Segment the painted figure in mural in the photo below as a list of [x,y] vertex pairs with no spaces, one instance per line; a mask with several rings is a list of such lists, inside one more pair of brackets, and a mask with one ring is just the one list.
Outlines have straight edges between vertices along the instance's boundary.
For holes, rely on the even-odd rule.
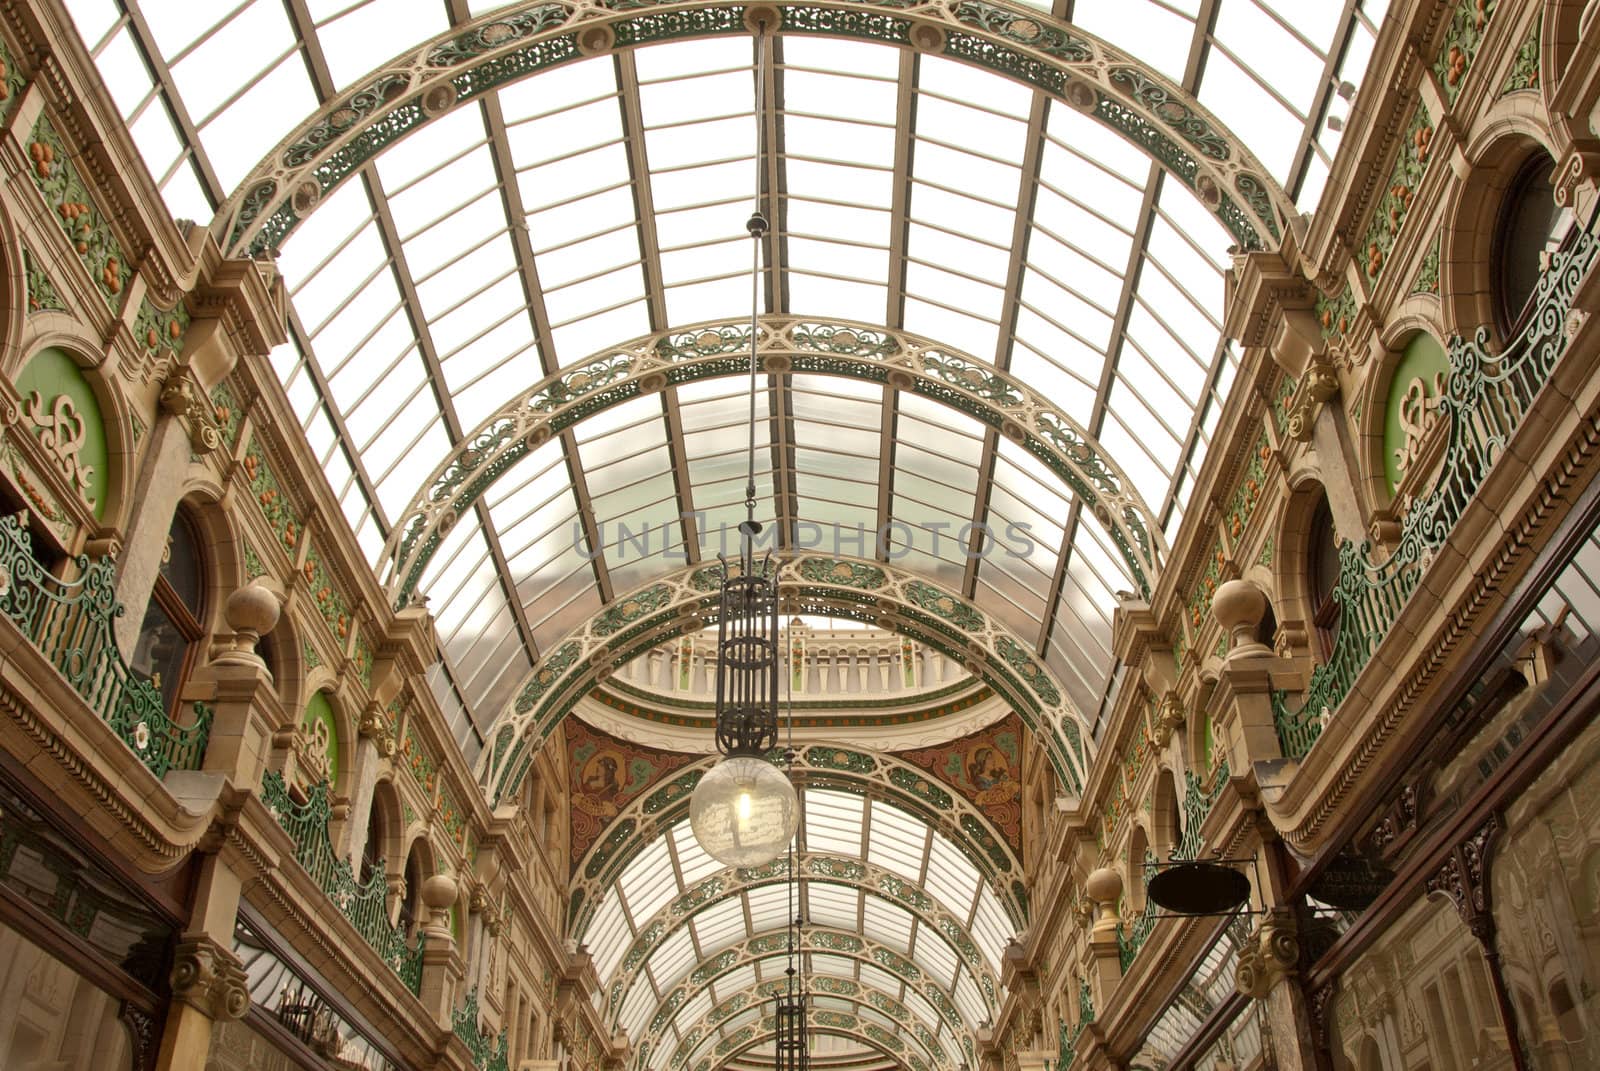
[[621,792],[623,785],[620,766],[621,759],[615,752],[603,751],[593,756],[585,766],[582,779],[582,786],[585,793],[606,799],[611,799]]
[[985,744],[977,746],[969,753],[967,761],[967,776],[974,788],[981,792],[998,787],[1010,780],[1009,773],[1009,765],[1005,756],[996,748]]

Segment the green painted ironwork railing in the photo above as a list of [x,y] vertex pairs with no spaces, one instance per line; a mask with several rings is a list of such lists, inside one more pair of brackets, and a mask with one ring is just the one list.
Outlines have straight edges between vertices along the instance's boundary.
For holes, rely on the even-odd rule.
[[1600,251],[1596,214],[1542,274],[1532,299],[1534,311],[1525,328],[1500,354],[1492,352],[1488,327],[1480,327],[1471,340],[1456,336],[1448,344],[1450,372],[1438,404],[1439,419],[1446,421],[1447,441],[1434,486],[1406,511],[1398,541],[1382,562],[1374,562],[1371,542],[1343,542],[1340,548],[1340,579],[1333,596],[1341,612],[1332,657],[1314,670],[1300,705],[1291,709],[1287,692],[1274,691],[1272,701],[1280,744],[1285,755],[1299,759],[1307,754],[1419,584],[1423,573],[1466,509],[1570,343],[1566,325],[1576,293]]
[[[1119,925],[1117,937],[1121,969],[1126,972],[1154,928],[1156,920],[1156,903],[1146,895],[1143,910],[1125,925]],[[1149,866],[1158,862],[1155,854],[1147,850],[1138,880],[1148,886]]]
[[472,1056],[474,1067],[481,1071],[508,1071],[508,1044],[507,1033],[503,1030],[496,1036],[485,1033],[479,1023],[479,1005],[477,988],[472,988],[467,994],[462,1006],[453,1013],[452,1024],[454,1033],[465,1044]]
[[328,833],[331,805],[326,781],[311,787],[303,804],[293,799],[280,772],[270,771],[263,778],[261,799],[294,842],[296,860],[414,994],[420,992],[422,954],[425,936],[420,934],[414,948],[407,943],[403,926],[390,924],[386,901],[386,884],[382,863],[375,866],[373,876],[365,883],[358,882],[349,860],[337,856]]
[[212,714],[204,704],[193,704],[193,721],[182,726],[167,714],[160,688],[128,667],[116,645],[113,624],[125,611],[115,598],[115,564],[108,558],[75,560],[81,579],[66,582],[52,575],[36,558],[28,532],[26,513],[0,517],[0,610],[20,629],[99,717],[104,720],[158,778],[172,769],[197,769],[203,760]]
[[1075,1058],[1075,1046],[1080,1035],[1095,1018],[1092,994],[1088,981],[1085,979],[1080,981],[1078,997],[1078,1015],[1077,1022],[1070,1026],[1064,1023],[1059,1023],[1058,1056],[1055,1071],[1062,1071],[1071,1066]]
[[1170,854],[1173,860],[1196,860],[1205,844],[1201,829],[1214,807],[1230,775],[1228,764],[1225,760],[1218,763],[1212,774],[1210,790],[1192,771],[1185,771],[1185,795],[1183,803],[1183,824],[1179,841]]

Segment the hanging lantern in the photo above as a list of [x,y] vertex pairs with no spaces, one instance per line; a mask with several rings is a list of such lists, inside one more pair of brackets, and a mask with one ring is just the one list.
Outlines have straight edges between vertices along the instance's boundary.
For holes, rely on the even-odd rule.
[[[740,558],[735,566],[722,562],[716,674],[716,747],[725,758],[702,778],[691,797],[690,820],[695,837],[709,855],[728,866],[755,867],[775,859],[791,840],[798,825],[797,797],[789,778],[765,759],[778,742],[778,590],[776,572],[769,561],[756,564],[753,544],[763,527],[753,518],[756,504],[754,470],[756,361],[761,244],[769,225],[758,209],[746,223],[753,242],[752,301],[750,332],[749,395],[750,402],[745,521],[740,524]],[[761,97],[767,74],[764,26],[758,37],[756,113],[761,114]],[[761,159],[758,122],[757,162]]]

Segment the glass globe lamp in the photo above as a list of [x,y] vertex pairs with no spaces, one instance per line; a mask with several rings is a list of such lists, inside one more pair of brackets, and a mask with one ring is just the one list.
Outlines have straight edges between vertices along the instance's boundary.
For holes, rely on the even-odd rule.
[[799,817],[796,793],[786,774],[764,759],[747,756],[735,756],[723,759],[702,778],[691,796],[690,821],[695,838],[708,854],[729,867],[754,867],[767,863],[783,852],[796,832]]

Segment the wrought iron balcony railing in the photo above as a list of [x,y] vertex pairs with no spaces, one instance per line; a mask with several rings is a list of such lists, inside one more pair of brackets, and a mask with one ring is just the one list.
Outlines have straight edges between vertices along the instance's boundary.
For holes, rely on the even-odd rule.
[[320,782],[308,791],[305,803],[293,799],[281,774],[271,770],[263,777],[262,800],[295,844],[296,859],[324,893],[414,994],[420,992],[422,955],[425,935],[419,934],[415,948],[408,945],[404,927],[390,923],[386,899],[386,883],[381,863],[365,883],[358,881],[350,862],[336,854],[327,831],[332,812],[327,782]]
[[1447,428],[1445,449],[1430,489],[1406,508],[1398,541],[1380,561],[1371,542],[1344,542],[1340,548],[1340,579],[1333,597],[1341,612],[1332,657],[1314,670],[1301,703],[1292,708],[1287,692],[1273,693],[1273,707],[1281,748],[1286,756],[1300,759],[1307,754],[1417,588],[1424,572],[1467,508],[1571,342],[1567,323],[1576,293],[1593,266],[1600,244],[1596,231],[1598,212],[1564,249],[1553,255],[1534,292],[1534,310],[1522,331],[1499,354],[1492,351],[1489,330],[1481,326],[1472,338],[1453,337],[1447,346],[1450,372],[1437,409]]
[[503,1030],[496,1036],[484,1032],[479,1021],[479,1004],[477,988],[473,988],[467,993],[462,1006],[453,1013],[452,1025],[454,1033],[467,1047],[473,1058],[473,1066],[480,1071],[508,1071],[508,1043],[507,1032]]
[[117,647],[112,626],[125,610],[115,599],[115,565],[108,557],[93,560],[81,555],[75,560],[80,579],[68,581],[55,577],[37,559],[28,533],[26,513],[0,517],[0,611],[18,627],[97,715],[108,724],[158,778],[172,769],[198,769],[203,758],[211,721],[211,711],[201,703],[193,703],[193,719],[182,725],[167,714],[160,688],[128,667]]

